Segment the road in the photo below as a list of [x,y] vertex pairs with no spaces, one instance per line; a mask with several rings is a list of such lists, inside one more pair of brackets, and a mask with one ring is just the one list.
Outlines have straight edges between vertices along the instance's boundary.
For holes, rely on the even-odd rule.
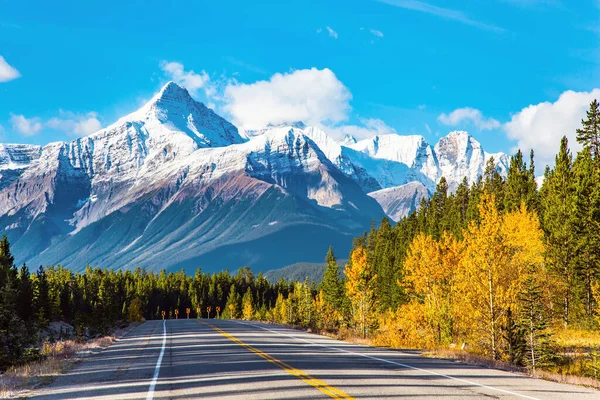
[[545,381],[493,369],[422,357],[417,352],[382,349],[355,345],[316,335],[266,324],[224,320],[183,320],[149,321],[137,327],[124,337],[99,353],[88,358],[66,374],[59,377],[48,387],[29,393],[29,398],[42,399],[100,398],[107,399],[186,399],[195,398],[218,399],[377,399],[400,398],[435,399],[600,399],[600,391]]

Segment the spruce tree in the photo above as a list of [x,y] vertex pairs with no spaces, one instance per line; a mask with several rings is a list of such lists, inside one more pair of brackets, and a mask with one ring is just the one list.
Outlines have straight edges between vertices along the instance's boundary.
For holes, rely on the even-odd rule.
[[[24,263],[19,272],[18,281],[17,306],[17,314],[22,320],[28,324],[34,320],[35,316],[33,304],[34,291],[29,270]],[[31,323],[28,327],[32,327]]]
[[240,302],[239,295],[237,292],[235,284],[230,285],[230,290],[225,307],[225,315],[232,319],[236,319],[239,318]]
[[528,272],[524,281],[519,295],[520,307],[520,324],[523,328],[525,332],[525,351],[523,355],[526,365],[535,373],[536,368],[547,366],[553,361],[554,356],[550,340],[550,335],[547,329],[548,327],[546,312],[543,305],[542,289],[535,276],[535,272],[532,267]]
[[342,283],[339,276],[339,267],[332,248],[330,245],[326,258],[326,266],[321,284],[321,288],[323,291],[325,301],[335,309],[339,308],[342,295]]
[[595,99],[591,102],[589,110],[585,113],[587,114],[587,119],[581,121],[582,127],[576,130],[577,134],[577,141],[585,147],[589,147],[593,158],[596,159],[600,156],[600,103]]
[[51,308],[49,294],[49,286],[46,274],[46,272],[42,266],[40,266],[36,274],[36,279],[34,288],[35,292],[35,299],[34,303],[35,307],[37,323],[41,329],[45,328],[50,321],[51,316],[50,313]]
[[494,158],[490,157],[486,164],[484,174],[484,184],[483,189],[489,194],[493,194],[496,200],[496,205],[501,212],[504,208],[505,186],[505,182],[501,175],[496,167]]
[[592,293],[592,285],[600,275],[600,175],[599,170],[594,164],[599,163],[600,159],[593,161],[590,147],[585,147],[578,155],[574,163],[575,184],[574,209],[574,235],[576,242],[576,272],[583,285],[583,300],[588,318],[593,318],[594,300]]
[[2,235],[2,237],[0,240],[0,286],[4,283],[8,281],[9,276],[9,272],[13,267],[14,262],[14,258],[10,251],[10,244],[6,235]]
[[572,166],[572,157],[568,145],[567,137],[562,137],[560,149],[555,161],[555,169],[547,171],[542,190],[542,227],[545,232],[546,248],[546,260],[550,270],[559,284],[557,290],[558,300],[561,305],[563,322],[566,326],[570,321],[572,310],[573,293],[576,284],[574,270],[574,263],[576,251],[576,238],[574,234],[574,198],[575,190]]

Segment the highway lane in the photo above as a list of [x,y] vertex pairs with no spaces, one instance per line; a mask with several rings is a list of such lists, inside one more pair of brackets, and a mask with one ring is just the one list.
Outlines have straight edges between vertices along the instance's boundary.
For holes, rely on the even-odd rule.
[[215,399],[315,399],[342,398],[371,399],[403,398],[428,399],[600,399],[600,392],[590,389],[544,381],[502,371],[447,361],[425,358],[412,351],[397,351],[359,346],[316,335],[261,323],[223,320],[184,320],[148,321],[108,348],[86,360],[46,388],[30,393],[30,398],[45,399],[103,398],[178,399],[200,398]]

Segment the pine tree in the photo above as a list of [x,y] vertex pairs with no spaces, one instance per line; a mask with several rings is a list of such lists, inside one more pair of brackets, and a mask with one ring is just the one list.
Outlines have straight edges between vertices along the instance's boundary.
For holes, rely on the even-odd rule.
[[546,312],[543,306],[542,289],[537,281],[534,270],[530,268],[522,286],[522,289],[519,294],[520,308],[520,323],[525,331],[525,349],[524,356],[525,362],[534,373],[537,368],[550,364],[554,357],[552,349],[550,345],[550,337],[547,327],[547,323]]
[[505,182],[495,165],[495,161],[494,157],[490,157],[486,164],[484,174],[483,183],[484,181],[483,188],[488,194],[494,195],[496,205],[499,211],[502,211],[504,208],[505,186]]
[[535,194],[537,191],[535,184],[535,180],[533,162],[533,151],[530,155],[530,169],[527,169],[527,166],[523,159],[523,155],[519,149],[518,151],[511,159],[508,171],[506,183],[506,191],[504,199],[504,207],[506,211],[512,211],[519,208],[524,201],[530,210],[535,206]]
[[577,141],[585,147],[589,147],[592,157],[596,160],[600,155],[600,104],[595,98],[590,104],[590,109],[586,112],[587,116],[587,119],[581,121],[582,127],[577,129]]
[[575,196],[574,176],[572,168],[572,157],[568,147],[568,139],[564,136],[561,141],[560,149],[555,161],[555,168],[547,172],[542,189],[543,194],[541,198],[542,225],[545,232],[546,248],[546,260],[557,283],[558,289],[558,297],[561,304],[563,322],[566,326],[570,321],[572,310],[573,293],[576,285],[575,278],[575,270],[576,238],[573,234],[575,229],[574,224],[575,208],[574,204]]
[[593,160],[590,147],[585,147],[577,156],[573,166],[575,178],[574,210],[574,235],[576,243],[576,272],[583,285],[583,300],[588,318],[593,317],[594,301],[592,294],[592,285],[600,275],[600,169],[593,164],[600,163],[600,159]]
[[44,268],[40,266],[36,274],[36,279],[34,288],[35,292],[35,301],[34,301],[37,318],[37,322],[40,328],[45,328],[50,321],[50,310],[49,285]]
[[[32,322],[35,316],[34,313],[33,300],[34,294],[33,285],[31,279],[30,273],[26,265],[24,263],[19,272],[18,281],[19,283],[17,295],[17,314],[24,322],[28,323]],[[34,327],[30,325],[32,329]]]
[[0,370],[6,367],[20,362],[25,348],[30,343],[32,338],[28,329],[24,322],[19,316],[19,309],[17,305],[19,300],[19,281],[17,269],[13,265],[14,258],[12,256],[10,250],[10,245],[5,235],[0,241],[0,273],[2,277],[0,281]]
[[508,359],[511,364],[517,365],[521,365],[526,347],[525,338],[525,330],[516,320],[511,307],[508,307],[506,314],[506,325],[503,327],[505,340],[508,346]]
[[225,307],[225,314],[231,319],[235,319],[239,318],[239,314],[240,302],[239,295],[237,292],[235,284],[230,285],[230,290]]
[[14,258],[10,251],[10,244],[6,235],[2,235],[2,237],[0,240],[0,285],[8,280],[10,271],[13,267],[14,262]]
[[324,300],[334,308],[334,309],[339,308],[343,291],[342,284],[339,275],[339,267],[331,246],[330,245],[326,258],[326,266],[321,284],[321,289],[323,292]]

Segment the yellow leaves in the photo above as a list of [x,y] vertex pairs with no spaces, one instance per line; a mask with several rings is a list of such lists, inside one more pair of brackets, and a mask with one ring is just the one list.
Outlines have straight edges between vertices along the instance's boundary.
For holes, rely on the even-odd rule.
[[[380,326],[394,332],[399,329],[403,334],[393,333],[395,340],[404,340],[406,345],[415,345],[414,341],[421,336],[420,343],[441,344],[465,340],[473,344],[483,343],[481,350],[496,353],[501,345],[500,327],[506,322],[506,311],[509,307],[516,313],[518,308],[518,294],[526,270],[544,274],[542,233],[537,215],[528,211],[523,205],[512,213],[503,214],[498,211],[494,195],[483,193],[479,205],[480,221],[471,222],[461,241],[457,241],[455,236],[445,233],[438,242],[426,234],[418,234],[410,245],[405,263],[405,275],[403,284],[412,298],[410,302],[402,306],[394,316],[394,321],[380,321]],[[386,313],[384,318],[393,318]]]
[[542,264],[543,260],[544,247],[543,242],[543,232],[541,231],[539,219],[536,214],[527,211],[524,202],[519,209],[504,216],[502,227],[502,231],[507,245],[510,249],[512,262],[517,264],[521,269],[528,265]]
[[404,307],[405,319],[409,320],[411,325],[427,330],[426,335],[429,341],[437,343],[450,340],[454,335],[454,300],[456,293],[454,286],[454,276],[460,260],[460,245],[452,235],[444,234],[439,242],[424,234],[418,234],[411,244],[405,264],[406,277],[405,278],[416,298]]
[[361,246],[353,250],[351,254],[351,262],[346,265],[345,269],[347,294],[352,304],[353,314],[355,322],[361,326],[363,337],[365,337],[368,328],[373,318],[372,311],[375,301],[374,291],[377,275],[373,273],[367,259],[367,252],[365,248]]

